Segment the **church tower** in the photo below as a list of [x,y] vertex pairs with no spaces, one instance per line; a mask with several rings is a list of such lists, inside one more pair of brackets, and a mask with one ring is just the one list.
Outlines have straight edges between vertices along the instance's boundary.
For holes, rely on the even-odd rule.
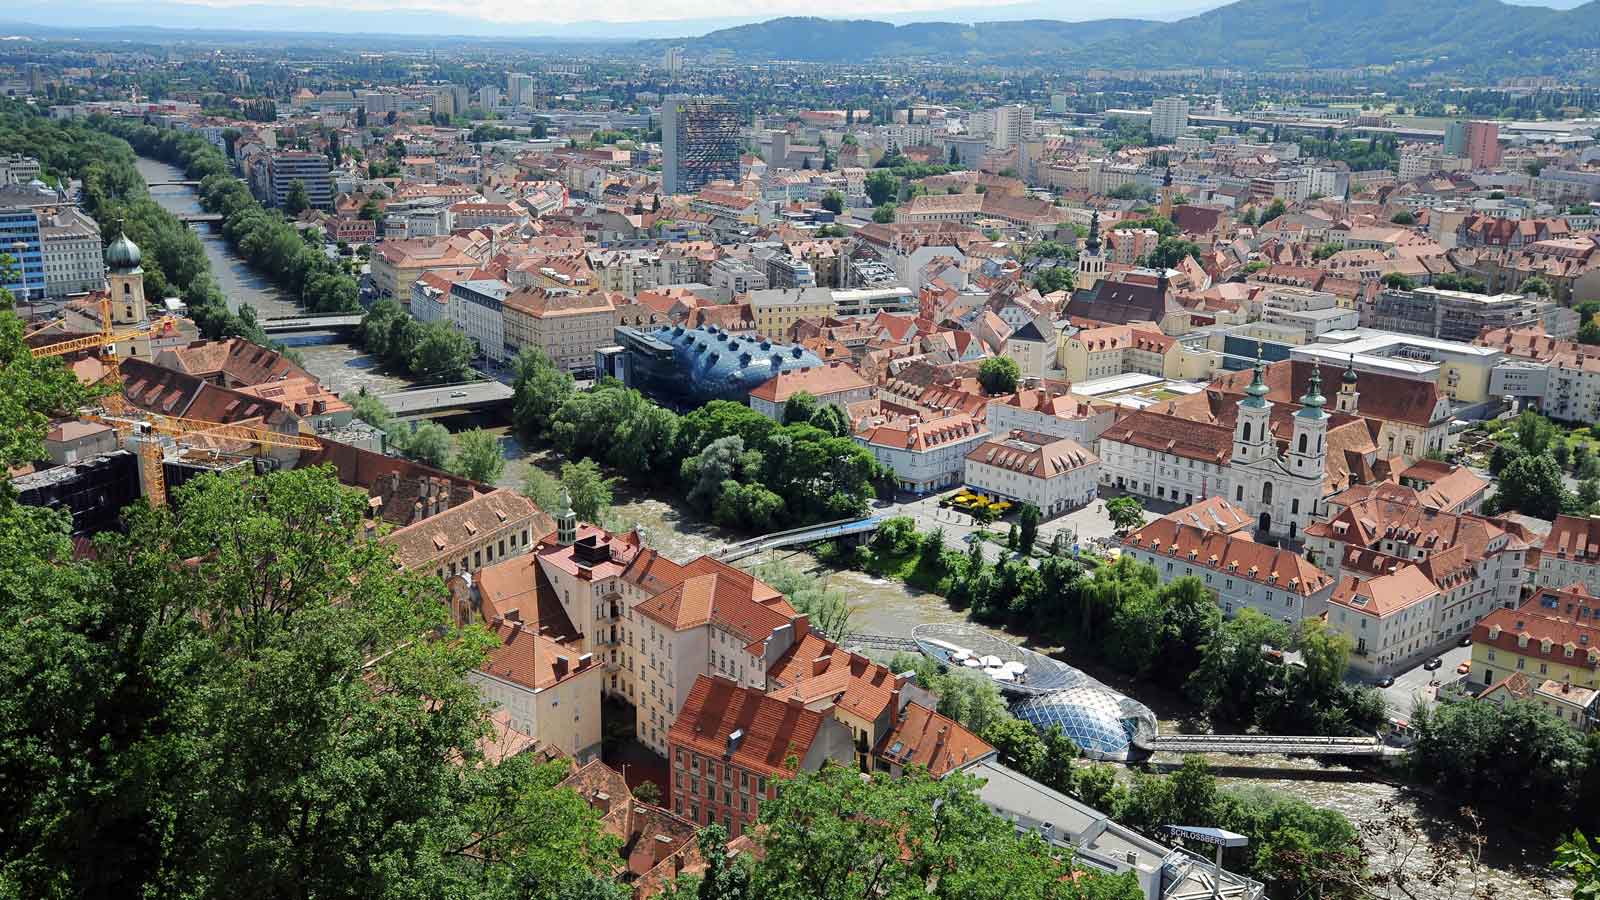
[[1079,255],[1077,275],[1073,284],[1076,290],[1091,290],[1105,275],[1105,260],[1102,253],[1099,232],[1099,218],[1098,209],[1092,213],[1089,231],[1082,251]]
[[1165,172],[1160,193],[1160,204],[1159,215],[1170,221],[1173,213],[1173,180],[1171,166],[1167,165]]
[[1306,394],[1300,398],[1301,409],[1295,414],[1290,449],[1290,471],[1298,477],[1314,477],[1320,482],[1325,472],[1326,434],[1329,416],[1325,409],[1325,398],[1321,391],[1320,366],[1314,364]]
[[140,324],[146,320],[146,302],[144,292],[144,274],[140,266],[142,255],[138,246],[123,233],[107,247],[105,254],[112,318],[113,324],[123,326]]
[[1272,443],[1269,426],[1272,404],[1267,398],[1269,389],[1264,380],[1265,366],[1262,357],[1262,347],[1258,342],[1258,354],[1252,382],[1246,390],[1246,397],[1238,403],[1238,415],[1235,428],[1232,464],[1248,466],[1270,460],[1272,456]]
[[1358,415],[1358,409],[1359,391],[1357,390],[1358,374],[1353,366],[1353,353],[1342,377],[1342,384],[1336,400],[1336,410],[1341,413],[1351,415]]

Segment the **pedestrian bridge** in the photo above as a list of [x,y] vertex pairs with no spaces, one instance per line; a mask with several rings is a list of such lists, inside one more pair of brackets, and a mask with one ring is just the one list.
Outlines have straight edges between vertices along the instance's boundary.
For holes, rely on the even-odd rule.
[[725,562],[732,562],[763,551],[874,532],[885,520],[883,516],[873,515],[862,518],[841,520],[772,533],[725,546],[714,553],[713,557]]
[[1159,735],[1140,742],[1139,746],[1151,752],[1204,753],[1243,755],[1272,754],[1312,756],[1358,756],[1373,757],[1385,755],[1388,750],[1377,738],[1255,735]]
[[260,323],[264,331],[270,335],[325,331],[350,331],[360,326],[363,316],[359,314],[347,314],[343,315],[327,315],[271,318],[264,320]]
[[514,393],[511,387],[497,381],[480,381],[421,387],[379,395],[378,399],[400,420],[434,418],[491,409],[510,403]]
[[195,187],[199,187],[201,182],[197,180],[180,180],[176,181],[164,181],[148,182],[146,187],[151,188],[175,186]]
[[214,213],[179,213],[175,215],[180,221],[187,224],[206,223],[221,223],[225,220],[223,215]]

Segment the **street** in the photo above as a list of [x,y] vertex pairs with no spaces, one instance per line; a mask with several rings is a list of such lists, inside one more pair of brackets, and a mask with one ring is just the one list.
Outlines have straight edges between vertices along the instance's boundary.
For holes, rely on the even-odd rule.
[[1459,677],[1456,668],[1460,663],[1470,658],[1471,648],[1452,645],[1448,649],[1439,653],[1444,663],[1439,669],[1432,671],[1423,670],[1421,660],[1411,669],[1396,676],[1395,684],[1383,689],[1391,717],[1408,719],[1418,700],[1430,706],[1436,703],[1435,690],[1429,683],[1437,679],[1442,685]]
[[[940,527],[944,529],[946,546],[963,552],[967,550],[970,536],[981,529],[973,517],[956,509],[940,509],[939,499],[955,492],[955,487],[922,498],[878,505],[873,512],[887,516],[908,516],[914,518],[919,531],[928,532]],[[1111,537],[1115,531],[1103,508],[1107,498],[1100,498],[1085,506],[1040,523],[1036,546],[1047,548],[1059,533],[1065,533],[1069,547],[1074,541],[1084,546],[1095,539]],[[988,526],[988,530],[1004,535],[1018,518],[1017,513],[1013,514]],[[1004,547],[986,542],[984,549],[985,560],[997,562],[1005,552]],[[1157,516],[1147,510],[1146,522]]]

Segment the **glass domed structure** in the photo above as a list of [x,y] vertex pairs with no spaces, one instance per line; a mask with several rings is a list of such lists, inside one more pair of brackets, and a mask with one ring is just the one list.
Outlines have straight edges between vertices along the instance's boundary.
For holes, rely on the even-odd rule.
[[1149,708],[1061,661],[1008,642],[980,628],[962,623],[921,624],[911,632],[921,652],[948,667],[967,669],[995,680],[1001,692],[1012,699],[1011,713],[1043,730],[1058,725],[1090,759],[1122,761],[1139,754],[1140,748],[1157,735],[1157,718]]
[[1012,707],[1013,714],[1041,729],[1057,726],[1078,745],[1086,757],[1104,760],[1125,760],[1141,746],[1157,735],[1157,722],[1154,713],[1142,704],[1085,675],[1086,683],[1043,694],[1017,702]]

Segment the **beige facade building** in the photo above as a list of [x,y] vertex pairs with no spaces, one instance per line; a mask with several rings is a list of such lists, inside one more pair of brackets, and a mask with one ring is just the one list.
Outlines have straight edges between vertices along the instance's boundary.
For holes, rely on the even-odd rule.
[[832,292],[825,288],[795,288],[785,289],[756,290],[749,293],[749,302],[757,333],[770,339],[782,340],[791,326],[801,319],[825,318],[833,315],[835,307]]
[[1019,430],[981,443],[965,457],[965,484],[988,495],[998,495],[1020,503],[1032,503],[1047,519],[1085,505],[1096,497],[1099,477],[1099,458],[1074,441]]
[[595,349],[611,343],[617,308],[627,302],[621,295],[598,291],[579,293],[535,287],[512,292],[503,301],[505,342],[515,353],[527,347],[540,350],[562,370],[575,372],[593,369]]
[[413,283],[423,272],[476,266],[482,261],[470,254],[471,242],[461,238],[452,237],[378,242],[375,246],[371,261],[372,278],[381,295],[404,300],[410,297]]
[[601,735],[601,696],[605,670],[589,653],[577,654],[572,648],[547,638],[522,622],[501,619],[490,628],[501,643],[491,651],[488,661],[468,678],[477,685],[484,700],[509,714],[511,727],[538,740],[545,747],[555,749],[581,763],[599,757]]

